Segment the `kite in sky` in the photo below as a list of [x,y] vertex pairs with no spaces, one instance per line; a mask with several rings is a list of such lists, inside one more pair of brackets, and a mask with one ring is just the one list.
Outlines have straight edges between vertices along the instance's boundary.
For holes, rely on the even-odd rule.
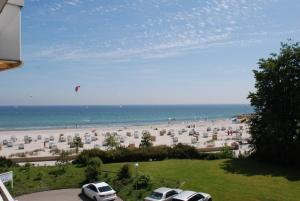
[[75,92],[78,92],[80,87],[80,85],[79,85],[75,87]]

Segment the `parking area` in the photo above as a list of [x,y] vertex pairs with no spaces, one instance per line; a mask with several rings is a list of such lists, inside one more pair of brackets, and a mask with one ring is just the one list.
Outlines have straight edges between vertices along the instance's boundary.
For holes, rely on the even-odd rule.
[[[81,194],[81,189],[65,189],[61,190],[57,190],[41,192],[25,195],[18,197],[15,198],[16,200],[21,201],[91,201],[91,200]],[[119,198],[118,197],[116,201],[123,201]]]

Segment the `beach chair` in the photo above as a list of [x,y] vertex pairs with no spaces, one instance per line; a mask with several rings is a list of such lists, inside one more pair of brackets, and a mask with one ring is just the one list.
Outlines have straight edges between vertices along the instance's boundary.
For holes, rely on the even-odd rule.
[[208,133],[204,132],[202,136],[204,138],[208,138]]
[[13,142],[12,141],[8,141],[7,146],[8,147],[13,147]]
[[139,133],[138,132],[134,132],[134,138],[137,139],[139,138]]
[[192,137],[191,140],[192,145],[193,144],[197,143],[197,138],[196,137]]
[[18,148],[19,150],[23,150],[25,148],[24,144],[19,144]]
[[3,140],[2,144],[5,145],[9,144],[8,143],[8,140],[4,139],[6,140]]

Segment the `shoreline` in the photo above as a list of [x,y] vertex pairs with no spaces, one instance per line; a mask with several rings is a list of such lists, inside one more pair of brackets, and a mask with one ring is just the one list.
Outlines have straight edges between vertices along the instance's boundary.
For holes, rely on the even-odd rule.
[[134,127],[145,126],[171,124],[190,123],[194,123],[205,122],[223,120],[230,120],[230,118],[221,117],[219,118],[200,118],[196,120],[194,119],[170,120],[172,121],[164,120],[152,121],[147,122],[143,122],[137,123],[139,122],[131,123],[108,123],[78,124],[74,124],[74,126],[69,125],[67,126],[55,126],[35,127],[15,128],[0,128],[0,135],[2,133],[1,132],[14,131],[30,131],[41,130],[39,131],[48,130],[58,130],[79,129],[87,129],[107,127],[129,127],[136,126]]

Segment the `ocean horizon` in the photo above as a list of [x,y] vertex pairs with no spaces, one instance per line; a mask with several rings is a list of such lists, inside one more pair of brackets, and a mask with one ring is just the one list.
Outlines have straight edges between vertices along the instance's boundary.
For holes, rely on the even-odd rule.
[[46,105],[34,105],[12,106],[0,106],[0,131],[13,130],[25,130],[48,129],[75,128],[122,125],[141,125],[165,123],[169,122],[171,120],[175,122],[198,121],[203,120],[226,119],[230,118],[236,115],[254,112],[253,109],[249,104],[201,104],[185,105],[176,104],[172,105]]

